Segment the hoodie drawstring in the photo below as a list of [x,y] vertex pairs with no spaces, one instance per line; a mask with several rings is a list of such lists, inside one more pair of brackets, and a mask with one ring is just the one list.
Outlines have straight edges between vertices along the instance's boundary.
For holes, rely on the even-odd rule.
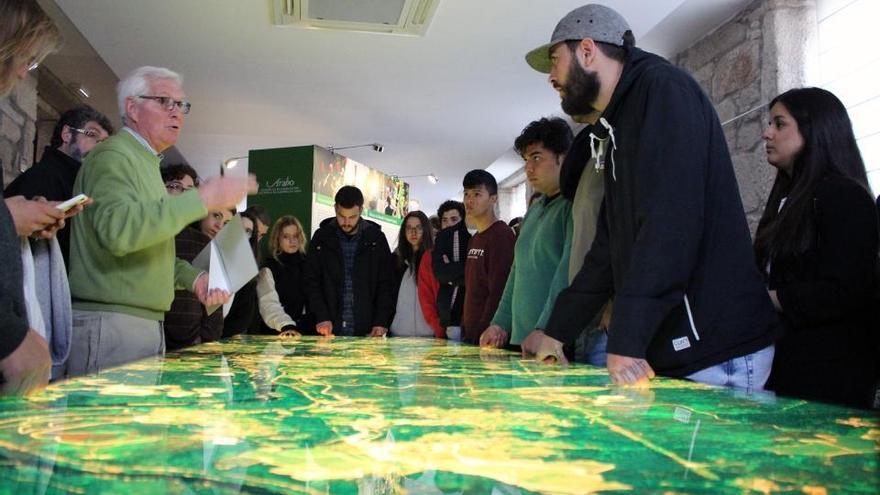
[[617,148],[616,145],[616,141],[613,128],[607,121],[604,117],[600,117],[599,121],[602,126],[607,130],[612,144],[611,158],[612,168],[612,176],[615,182],[616,180],[616,169],[614,157],[614,152]]
[[[608,134],[608,136],[604,138],[599,137],[592,132],[590,134],[590,145],[591,155],[595,162],[595,166],[597,171],[603,170],[606,154],[608,150],[608,142],[610,137],[611,147],[611,152],[612,174],[613,180],[616,181],[616,166],[614,158],[614,152],[617,148],[613,128],[604,117],[601,117],[598,122],[604,127]],[[598,150],[596,145],[598,140]]]

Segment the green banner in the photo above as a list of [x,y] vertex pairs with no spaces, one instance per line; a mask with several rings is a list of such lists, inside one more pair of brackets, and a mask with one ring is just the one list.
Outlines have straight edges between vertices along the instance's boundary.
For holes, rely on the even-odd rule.
[[315,193],[315,202],[329,206],[334,206],[335,202],[334,198],[320,193]]
[[[313,216],[317,217],[317,221],[332,215],[336,191],[345,184],[354,185],[361,189],[365,199],[364,216],[375,221],[384,223],[386,235],[392,245],[397,234],[395,229],[389,230],[388,226],[399,227],[407,212],[409,187],[404,181],[392,175],[388,175],[318,146],[300,146],[296,147],[256,150],[251,150],[249,154],[249,171],[256,175],[259,186],[259,193],[248,198],[248,205],[260,205],[266,208],[273,222],[283,215],[295,215],[302,223],[307,238],[311,238]],[[266,242],[264,237],[264,253]]]
[[312,191],[314,164],[314,146],[295,147],[257,150],[251,150],[249,154],[249,172],[255,174],[259,185],[259,193],[248,198],[248,205],[259,204],[267,209],[273,222],[283,215],[293,215],[299,219],[303,226],[306,237],[310,239],[312,210]]
[[365,212],[366,217],[379,220],[399,226],[402,222],[402,218],[367,209]]

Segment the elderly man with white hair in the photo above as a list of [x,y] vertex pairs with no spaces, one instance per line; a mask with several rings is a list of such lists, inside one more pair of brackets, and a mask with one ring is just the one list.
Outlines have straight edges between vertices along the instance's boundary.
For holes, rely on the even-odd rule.
[[147,66],[136,69],[117,86],[119,109],[125,125],[122,130],[93,149],[86,158],[74,184],[74,193],[82,192],[94,199],[94,204],[72,226],[70,283],[74,312],[73,338],[66,376],[76,376],[163,353],[165,348],[162,325],[164,314],[170,307],[176,287],[192,290],[204,305],[222,304],[230,295],[224,291],[208,290],[208,276],[176,257],[174,238],[185,226],[213,212],[232,208],[257,187],[254,178],[219,177],[181,195],[167,195],[160,174],[161,153],[176,143],[190,105],[183,92],[181,76],[167,69]]

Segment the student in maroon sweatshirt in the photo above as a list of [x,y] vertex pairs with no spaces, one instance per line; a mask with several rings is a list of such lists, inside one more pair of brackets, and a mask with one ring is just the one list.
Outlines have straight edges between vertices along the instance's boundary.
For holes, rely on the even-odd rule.
[[497,200],[497,182],[491,174],[480,168],[467,173],[463,179],[464,199],[467,223],[478,231],[471,239],[468,246],[468,255],[465,264],[465,295],[462,322],[462,340],[469,343],[477,343],[482,331],[488,327],[501,299],[513,260],[515,237],[513,230],[504,222],[496,218],[495,207]]

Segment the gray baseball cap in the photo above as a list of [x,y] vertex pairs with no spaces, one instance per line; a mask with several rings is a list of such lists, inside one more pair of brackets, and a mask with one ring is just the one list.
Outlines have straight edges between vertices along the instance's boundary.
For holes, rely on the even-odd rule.
[[563,41],[590,38],[598,42],[603,42],[619,46],[624,46],[624,34],[631,29],[625,19],[618,13],[612,9],[598,4],[589,4],[573,10],[560,20],[553,32],[549,43],[534,49],[526,54],[526,61],[535,70],[544,73],[549,73],[551,69],[550,52],[551,47]]

